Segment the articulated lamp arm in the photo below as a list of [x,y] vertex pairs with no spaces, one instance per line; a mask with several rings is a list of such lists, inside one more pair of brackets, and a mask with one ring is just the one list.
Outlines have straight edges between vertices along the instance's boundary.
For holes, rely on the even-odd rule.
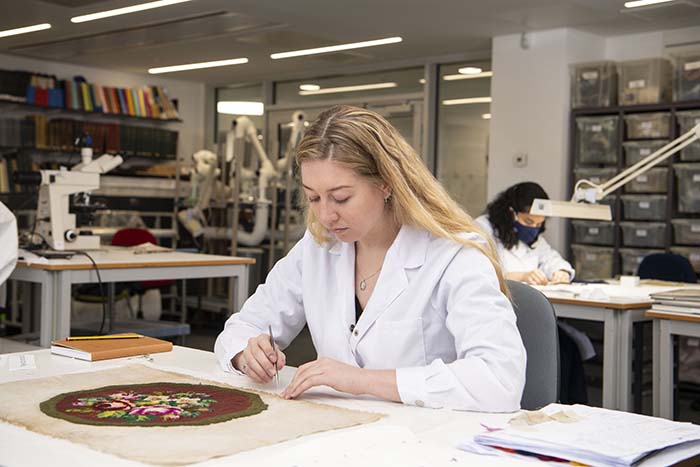
[[538,199],[534,200],[530,213],[555,217],[563,217],[589,219],[611,220],[610,207],[596,204],[600,200],[670,157],[682,149],[696,141],[700,140],[700,123],[686,133],[602,184],[597,184],[585,179],[577,181],[574,189],[574,193],[571,201],[567,202]]

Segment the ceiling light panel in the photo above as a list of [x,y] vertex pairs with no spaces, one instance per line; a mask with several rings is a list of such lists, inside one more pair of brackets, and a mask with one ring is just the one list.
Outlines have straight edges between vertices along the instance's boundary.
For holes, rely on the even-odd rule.
[[447,106],[454,105],[476,104],[491,103],[493,99],[490,97],[475,97],[471,98],[462,98],[442,100],[442,104]]
[[215,61],[187,64],[152,68],[148,70],[148,74],[157,74],[175,72],[209,68],[244,64],[248,62],[248,58],[237,58],[235,59],[231,59]]
[[624,8],[635,8],[653,5],[664,3],[669,3],[675,0],[636,0],[634,1],[629,1],[624,4]]
[[5,37],[23,34],[35,32],[50,29],[51,25],[48,23],[43,23],[35,25],[23,27],[7,30],[0,31],[0,38]]
[[221,101],[217,103],[217,112],[223,114],[239,115],[260,116],[264,114],[264,105],[262,102],[246,101]]
[[133,13],[172,5],[192,1],[190,0],[158,0],[160,1],[149,2],[121,8],[110,10],[84,15],[78,16],[71,18],[71,22],[76,23],[80,23],[102,19],[110,17]]
[[493,71],[488,71],[472,74],[455,74],[447,75],[443,76],[443,80],[448,81],[459,80],[470,79],[489,78],[493,76]]
[[401,37],[390,37],[390,38],[343,44],[317,48],[292,51],[270,54],[271,59],[280,59],[319,54],[349,50],[368,47],[393,44],[403,41]]
[[361,85],[344,86],[340,87],[322,88],[316,91],[299,91],[299,95],[305,96],[310,95],[315,95],[350,92],[394,88],[398,86],[396,82],[387,82],[383,83],[376,83]]

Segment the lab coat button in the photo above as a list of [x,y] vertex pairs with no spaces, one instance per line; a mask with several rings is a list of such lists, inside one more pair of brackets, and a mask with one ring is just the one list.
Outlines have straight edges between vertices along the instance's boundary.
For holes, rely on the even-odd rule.
[[416,406],[420,407],[424,407],[425,404],[424,403],[422,400],[416,400],[415,403]]
[[355,328],[353,332],[354,335],[357,336],[359,335],[359,331]]

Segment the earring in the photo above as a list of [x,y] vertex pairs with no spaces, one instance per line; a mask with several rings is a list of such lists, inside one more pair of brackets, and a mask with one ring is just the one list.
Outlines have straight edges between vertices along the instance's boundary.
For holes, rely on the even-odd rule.
[[384,199],[384,204],[387,205],[388,205],[391,200],[392,195],[391,194],[385,198]]

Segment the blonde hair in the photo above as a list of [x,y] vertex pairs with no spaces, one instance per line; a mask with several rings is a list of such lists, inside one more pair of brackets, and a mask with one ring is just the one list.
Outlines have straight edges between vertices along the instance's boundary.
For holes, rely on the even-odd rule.
[[[325,110],[307,130],[296,148],[296,161],[299,166],[305,161],[332,159],[378,185],[387,185],[391,191],[390,206],[397,225],[408,225],[420,227],[436,236],[478,249],[490,260],[497,274],[501,291],[509,295],[493,241],[478,225],[449,195],[438,180],[432,175],[418,155],[393,126],[376,112],[344,104]],[[327,244],[330,235],[306,204],[306,220],[308,229],[319,244]],[[461,235],[469,232],[479,233],[486,241],[486,245],[465,238]]]

